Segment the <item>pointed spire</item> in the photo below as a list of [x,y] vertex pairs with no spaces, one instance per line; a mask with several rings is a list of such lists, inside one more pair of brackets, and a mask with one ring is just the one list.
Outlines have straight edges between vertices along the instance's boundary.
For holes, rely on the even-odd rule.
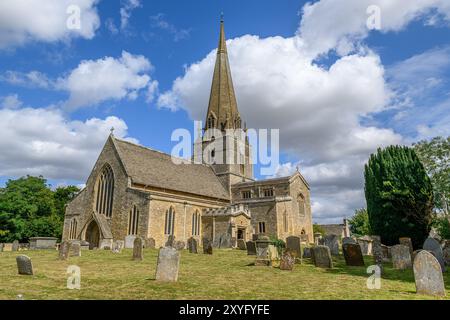
[[216,60],[212,82],[208,111],[206,116],[205,129],[213,127],[218,129],[241,128],[241,120],[238,109],[232,80],[231,71],[228,58],[225,33],[224,28],[223,14],[222,13],[220,24],[220,34]]

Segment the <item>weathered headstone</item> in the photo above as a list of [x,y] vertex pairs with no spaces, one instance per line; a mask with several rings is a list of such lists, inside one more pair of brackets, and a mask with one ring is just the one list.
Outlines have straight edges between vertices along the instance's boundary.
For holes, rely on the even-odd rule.
[[184,241],[175,241],[174,245],[173,247],[177,250],[179,251],[184,249],[185,247],[186,246]]
[[292,271],[294,267],[295,261],[295,257],[292,256],[291,251],[286,251],[282,254],[280,262],[280,268],[281,270],[285,270]]
[[352,244],[356,244],[357,242],[354,238],[350,237],[345,237],[343,238],[342,239],[342,245],[349,243]]
[[414,271],[414,275],[417,292],[419,294],[438,296],[445,296],[445,287],[441,267],[437,259],[429,252],[425,250],[420,250],[422,251],[418,252],[415,258],[413,267]]
[[330,248],[330,251],[332,255],[339,255],[339,239],[337,235],[327,235],[323,238],[324,242],[324,245]]
[[143,260],[143,242],[142,238],[138,237],[136,237],[133,244],[133,260]]
[[20,255],[16,257],[16,261],[19,275],[33,275],[33,268],[31,260],[28,256],[22,255]]
[[383,262],[390,262],[391,260],[391,247],[381,244],[383,258]]
[[347,243],[342,246],[344,256],[346,263],[347,266],[365,266],[364,261],[360,245],[351,243]]
[[256,245],[255,241],[247,241],[246,244],[247,251],[247,255],[256,255]]
[[165,245],[167,247],[174,247],[175,243],[175,237],[174,235],[170,235],[169,234],[168,239]]
[[327,268],[332,268],[333,264],[331,256],[331,252],[329,247],[324,245],[320,245],[318,246],[314,246],[312,249],[312,253],[313,261],[316,267]]
[[81,245],[79,241],[75,242],[72,242],[70,246],[70,256],[73,257],[80,257],[81,255]]
[[220,236],[219,248],[231,248],[232,246],[231,239],[231,235],[227,233],[225,233]]
[[440,244],[436,239],[432,238],[427,238],[424,243],[423,245],[423,249],[431,252],[436,258],[441,266],[442,272],[445,272],[445,264],[443,252],[442,248]]
[[124,241],[118,240],[116,240],[113,245],[112,251],[113,253],[117,253],[120,254],[124,246]]
[[69,241],[64,241],[60,244],[59,251],[59,259],[62,260],[67,260],[68,257],[70,252],[71,244]]
[[213,253],[213,249],[212,242],[207,238],[203,238],[202,241],[203,249],[203,253],[206,254],[212,255]]
[[30,250],[38,250],[51,249],[55,249],[56,244],[58,239],[55,237],[30,237],[29,240]]
[[286,238],[286,251],[289,251],[294,258],[302,258],[301,241],[301,240],[299,237],[295,236],[290,236]]
[[413,251],[414,251],[412,243],[411,238],[407,237],[400,237],[399,240],[399,244],[405,245],[408,246],[411,256],[412,256]]
[[145,248],[147,248],[154,249],[155,247],[155,239],[153,238],[147,238],[145,241]]
[[178,279],[179,268],[180,260],[180,253],[175,248],[171,247],[165,247],[160,249],[157,262],[156,275],[156,280],[161,281],[177,281]]
[[125,238],[125,248],[129,249],[133,248],[134,243],[134,239],[135,240],[137,236],[135,235],[127,235]]
[[321,244],[322,240],[321,242],[322,238],[322,234],[320,233],[314,233],[314,243],[317,247],[317,245],[321,245],[322,243]]
[[404,270],[412,267],[411,258],[411,257],[408,246],[398,244],[400,245],[391,246],[391,251],[392,261],[394,269]]
[[12,244],[12,251],[14,252],[19,250],[19,242],[18,240],[14,240]]
[[269,238],[264,236],[265,237],[259,237],[257,241],[256,242],[256,256],[255,265],[258,266],[269,266],[270,264],[270,260],[268,254],[269,254],[268,249],[270,242]]
[[187,240],[187,243],[190,254],[191,253],[197,254],[198,252],[198,244],[196,239],[192,237]]
[[366,236],[357,239],[357,243],[360,245],[362,254],[365,255],[372,255],[372,240],[370,237]]
[[268,248],[268,259],[270,260],[270,264],[271,266],[275,266],[279,263],[280,259],[277,247],[273,245],[269,245]]
[[303,258],[311,258],[311,248],[309,247],[305,247],[303,250]]
[[381,269],[382,272],[383,270],[383,264],[382,266],[383,260],[383,252],[381,244],[381,240],[380,236],[374,235],[372,237],[372,251],[375,264],[379,266]]
[[237,242],[237,246],[239,250],[247,250],[246,243],[243,239],[238,239]]

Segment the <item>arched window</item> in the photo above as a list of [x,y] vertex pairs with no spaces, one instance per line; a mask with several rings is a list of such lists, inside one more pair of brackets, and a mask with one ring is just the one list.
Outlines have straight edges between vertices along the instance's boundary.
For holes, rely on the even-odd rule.
[[138,234],[139,216],[139,211],[135,205],[132,208],[129,213],[128,226],[128,235],[136,235]]
[[96,193],[97,191],[96,198],[96,211],[97,213],[106,215],[108,217],[112,216],[113,199],[114,189],[114,177],[112,169],[109,165],[105,165],[99,178],[97,182]]
[[192,234],[193,236],[197,236],[200,235],[200,215],[198,211],[196,211],[192,216]]
[[284,211],[283,216],[283,222],[284,228],[284,232],[288,232],[288,227],[289,229],[288,222],[288,216],[286,211]]
[[71,240],[76,239],[77,225],[77,220],[74,218],[73,218],[70,223],[69,229],[69,233],[68,237],[70,241]]
[[165,234],[168,235],[172,235],[174,234],[174,230],[175,214],[174,210],[171,206],[166,212],[165,219]]
[[306,205],[304,196],[301,194],[299,194],[297,198],[299,214],[301,216],[305,216],[306,209],[305,206]]

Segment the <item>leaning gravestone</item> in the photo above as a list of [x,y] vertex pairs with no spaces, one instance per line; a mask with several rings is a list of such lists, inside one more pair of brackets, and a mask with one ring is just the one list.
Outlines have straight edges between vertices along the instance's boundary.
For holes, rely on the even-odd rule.
[[73,257],[81,257],[81,246],[80,242],[73,242],[70,247],[70,256]]
[[290,236],[286,238],[286,251],[289,251],[294,258],[302,258],[301,242],[299,237],[295,236]]
[[394,269],[404,270],[412,267],[411,258],[411,257],[408,246],[398,244],[400,245],[391,246],[391,251],[392,261]]
[[246,244],[247,251],[247,255],[256,255],[256,245],[255,241],[247,241]]
[[178,277],[179,268],[180,260],[180,253],[175,248],[171,247],[165,247],[160,249],[157,262],[156,275],[156,281],[177,281]]
[[411,238],[407,237],[403,237],[399,238],[399,244],[400,244],[408,246],[411,256],[413,252],[414,251],[412,243]]
[[342,239],[342,245],[349,243],[352,244],[356,244],[357,242],[354,238],[350,237],[345,237],[343,238]]
[[133,260],[143,260],[143,243],[142,238],[138,237],[136,237],[133,244]]
[[270,244],[270,241],[268,237],[264,236],[263,237],[259,237],[257,241],[256,242],[256,256],[255,265],[258,266],[269,266],[270,264],[269,253],[268,249]]
[[423,245],[423,249],[431,252],[436,258],[441,266],[442,272],[445,272],[445,264],[443,252],[440,244],[436,239],[432,238],[427,238],[424,243]]
[[338,236],[336,235],[326,235],[323,240],[324,240],[324,245],[330,248],[330,251],[332,255],[339,255],[339,245]]
[[246,243],[243,239],[238,239],[237,242],[237,246],[239,250],[247,250]]
[[347,266],[365,266],[364,261],[360,245],[358,244],[351,243],[347,243],[342,246],[344,256],[346,263]]
[[197,254],[198,252],[198,248],[197,240],[194,238],[192,237],[187,240],[187,244],[189,251],[189,253],[192,253]]
[[19,275],[33,275],[33,268],[31,260],[28,256],[22,255],[20,255],[16,257],[16,261]]
[[19,250],[19,242],[18,240],[14,240],[12,244],[12,251],[14,251],[14,252]]
[[208,238],[203,238],[202,242],[203,248],[203,253],[206,254],[212,255],[213,254],[213,250],[212,243]]
[[292,252],[290,251],[285,251],[281,257],[280,265],[279,269],[284,270],[292,271],[294,267],[295,261],[295,257],[292,256]]
[[170,235],[169,234],[168,239],[165,245],[167,247],[173,247],[175,243],[175,237],[174,235]]
[[333,266],[331,255],[331,252],[329,247],[324,245],[320,245],[312,248],[312,255],[314,264],[316,267],[327,268],[332,268]]
[[67,260],[68,257],[70,252],[71,244],[69,241],[64,241],[60,244],[59,251],[59,259],[62,260]]
[[415,256],[413,268],[414,270],[414,275],[417,292],[419,294],[438,296],[445,296],[445,287],[441,267],[437,259],[429,252],[425,250],[422,250]]

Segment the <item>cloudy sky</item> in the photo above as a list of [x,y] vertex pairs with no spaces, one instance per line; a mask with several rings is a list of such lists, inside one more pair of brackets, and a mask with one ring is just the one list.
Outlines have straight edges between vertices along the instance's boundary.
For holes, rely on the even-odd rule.
[[450,133],[450,2],[445,0],[321,0],[308,2],[297,0],[272,1],[268,0],[198,0],[194,1],[150,0],[5,0],[0,3],[0,186],[10,179],[28,174],[45,176],[53,186],[84,183],[112,127],[116,136],[167,152],[174,147],[170,134],[177,128],[193,129],[192,119],[202,120],[206,111],[218,38],[220,11],[224,12],[229,55],[239,108],[250,128],[280,128],[281,162],[275,175],[290,175],[298,165],[311,186],[314,221],[320,223],[339,222],[365,204],[363,189],[363,165],[375,148],[393,144],[410,144],[416,141]]

